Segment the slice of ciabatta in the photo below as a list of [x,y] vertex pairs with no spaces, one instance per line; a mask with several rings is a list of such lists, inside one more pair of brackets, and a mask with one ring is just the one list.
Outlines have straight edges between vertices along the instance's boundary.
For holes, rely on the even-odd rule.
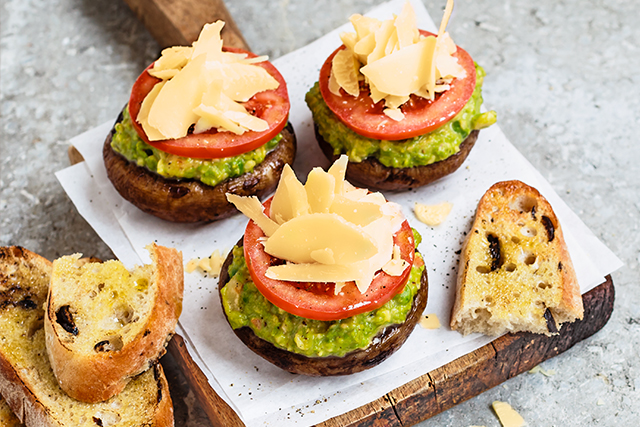
[[166,379],[160,364],[133,379],[121,393],[105,402],[92,404],[80,402],[68,396],[59,386],[53,373],[46,353],[43,323],[45,314],[43,308],[47,295],[52,267],[48,260],[20,247],[1,247],[0,255],[0,392],[16,416],[28,427],[94,427],[98,426],[127,427],[139,426],[154,427],[174,426],[173,407]]
[[59,258],[53,262],[53,268],[44,321],[47,350],[54,372],[62,389],[72,397],[85,402],[96,402],[103,401],[121,392],[130,380],[153,365],[164,354],[166,345],[172,336],[182,308],[183,284],[183,266],[181,252],[153,244],[148,246],[153,263],[128,271],[120,261],[112,260],[104,262],[82,262],[79,254]]
[[561,324],[583,318],[583,307],[579,286],[559,222],[549,202],[534,188],[519,181],[497,182],[484,194],[479,203],[473,224],[461,253],[457,282],[456,298],[452,312],[451,328],[465,334],[479,332],[488,335],[500,335],[507,332],[528,331],[541,334],[552,335],[558,332]]

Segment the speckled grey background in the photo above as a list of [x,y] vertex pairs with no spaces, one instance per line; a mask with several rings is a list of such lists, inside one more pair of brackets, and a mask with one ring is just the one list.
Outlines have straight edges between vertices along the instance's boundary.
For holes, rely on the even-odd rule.
[[[509,401],[532,426],[636,426],[640,419],[640,298],[638,287],[640,248],[640,147],[635,141],[640,131],[640,3],[634,0],[504,1],[459,0],[449,30],[457,44],[463,46],[487,71],[484,89],[485,104],[499,113],[499,126],[518,149],[533,163],[597,236],[622,259],[626,265],[612,275],[617,293],[614,315],[602,331],[565,353],[542,364],[544,369],[556,371],[555,375],[524,374],[419,425],[423,426],[500,426],[489,406],[493,400]],[[67,166],[67,139],[115,117],[126,101],[135,76],[160,53],[158,46],[122,1],[114,0],[1,0],[0,97],[2,103],[0,133],[0,245],[19,244],[50,258],[77,251],[109,259],[112,254],[76,211],[52,173]],[[254,52],[275,58],[304,45],[346,21],[351,13],[364,12],[380,0],[334,0],[325,3],[312,0],[227,0],[227,6]],[[210,425],[170,358],[166,358],[176,410],[176,425],[191,427]],[[424,2],[437,22],[445,0]]]

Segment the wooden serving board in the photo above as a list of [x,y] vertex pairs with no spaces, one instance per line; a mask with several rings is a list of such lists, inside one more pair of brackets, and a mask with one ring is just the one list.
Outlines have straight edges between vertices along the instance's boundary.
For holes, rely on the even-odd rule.
[[[563,352],[600,330],[608,321],[613,310],[615,293],[612,278],[608,275],[605,282],[583,295],[584,311],[584,320],[564,325],[558,335],[551,337],[528,333],[509,334],[501,337],[473,352],[465,355],[398,388],[370,403],[319,424],[324,427],[410,426],[433,416],[473,397],[519,374],[527,371],[544,361]],[[169,350],[184,373],[213,425],[217,427],[245,427],[238,416],[212,389],[203,373],[191,358],[181,337],[175,335],[169,345]]]
[[[564,325],[559,335],[549,337],[527,333],[510,334],[499,338],[487,345],[426,374],[361,407],[321,423],[323,427],[410,426],[431,417],[479,394],[519,374],[564,351],[600,330],[610,318],[614,303],[614,288],[611,277],[607,276],[606,281],[583,296],[584,308],[584,320]],[[222,35],[225,45],[242,48],[248,50],[248,46],[225,6],[223,0],[124,0],[162,47],[191,44],[197,37],[203,25],[220,19],[226,22]],[[176,334],[169,344],[169,350],[182,370],[213,425],[217,427],[245,427],[239,417],[210,386],[206,377],[187,351],[183,338]],[[81,159],[73,147],[68,154],[73,164]]]

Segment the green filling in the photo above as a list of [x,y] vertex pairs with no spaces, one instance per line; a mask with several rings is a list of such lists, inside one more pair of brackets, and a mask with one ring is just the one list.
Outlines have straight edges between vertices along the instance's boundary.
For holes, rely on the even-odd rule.
[[[250,327],[257,336],[282,349],[310,357],[343,356],[351,351],[368,347],[375,336],[386,326],[404,322],[411,308],[413,300],[419,289],[424,265],[420,267],[413,266],[407,283],[402,291],[380,308],[345,319],[334,321],[322,321],[306,319],[288,313],[269,302],[258,290],[252,281],[244,259],[243,248],[236,246],[233,250],[233,260],[228,269],[230,280],[221,291],[223,306],[232,328]],[[421,237],[414,231],[417,247]]]
[[197,159],[179,156],[167,153],[152,147],[141,139],[132,125],[128,107],[123,110],[123,118],[121,122],[116,124],[111,144],[113,149],[130,161],[138,165],[167,178],[184,179],[193,179],[198,180],[207,185],[214,186],[228,179],[252,172],[256,166],[263,162],[266,156],[282,139],[281,133],[259,148],[236,156],[214,159]]
[[437,129],[429,133],[416,137],[398,141],[378,140],[360,136],[341,122],[328,107],[324,101],[320,92],[318,82],[313,86],[306,95],[306,101],[312,113],[314,121],[320,134],[333,148],[334,154],[338,155],[343,153],[347,154],[351,162],[358,163],[369,157],[375,157],[386,167],[404,168],[428,165],[445,159],[458,152],[460,145],[473,130],[478,130],[489,126],[496,122],[497,114],[493,111],[481,113],[480,108],[483,102],[481,89],[485,73],[482,67],[476,64],[476,86],[470,99],[460,112],[452,119]]

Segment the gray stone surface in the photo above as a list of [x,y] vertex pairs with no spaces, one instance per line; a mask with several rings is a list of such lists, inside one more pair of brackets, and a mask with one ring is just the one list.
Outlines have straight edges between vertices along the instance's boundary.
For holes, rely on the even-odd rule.
[[[494,399],[510,402],[532,426],[635,426],[640,418],[640,293],[637,288],[640,258],[640,146],[633,142],[640,131],[640,3],[633,0],[604,2],[600,0],[477,1],[459,0],[449,30],[456,42],[467,50],[487,71],[484,91],[485,103],[499,114],[499,126],[518,149],[532,162],[599,238],[622,259],[626,265],[612,275],[617,293],[614,315],[602,331],[565,353],[544,363],[543,368],[557,372],[552,376],[526,373],[419,425],[423,427],[440,426],[500,425],[489,406]],[[74,251],[109,259],[112,255],[66,197],[53,173],[67,165],[67,139],[116,116],[128,98],[129,90],[138,73],[155,58],[160,49],[123,2],[106,0],[2,0],[0,12],[1,37],[0,42],[0,245],[20,244],[51,259]],[[250,1],[227,1],[228,7],[253,51],[276,58],[309,42],[346,21],[351,13],[365,11],[380,0],[334,0],[326,3],[310,0]],[[210,425],[170,358],[165,358],[176,406],[177,424],[191,427]],[[424,2],[432,16],[438,21],[445,0]]]

